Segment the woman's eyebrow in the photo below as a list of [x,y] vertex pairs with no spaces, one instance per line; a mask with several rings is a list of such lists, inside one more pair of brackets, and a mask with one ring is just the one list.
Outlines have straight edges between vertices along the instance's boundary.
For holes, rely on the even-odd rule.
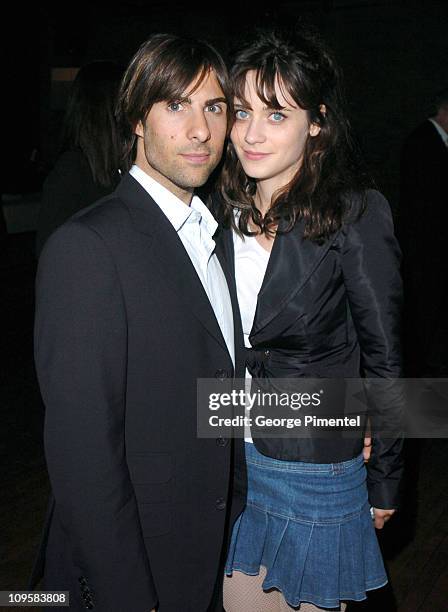
[[246,103],[241,101],[237,101],[235,102],[234,103],[234,107],[238,107],[250,110],[253,110],[249,103]]

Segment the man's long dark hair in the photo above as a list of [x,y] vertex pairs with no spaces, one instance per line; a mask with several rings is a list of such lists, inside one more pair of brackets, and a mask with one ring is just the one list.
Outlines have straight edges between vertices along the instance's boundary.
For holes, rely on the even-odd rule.
[[[228,146],[227,155],[218,187],[223,199],[222,219],[225,225],[232,226],[239,234],[253,235],[249,228],[249,222],[264,234],[273,235],[281,219],[286,220],[283,231],[290,231],[299,220],[303,220],[305,227],[305,237],[320,243],[340,228],[347,206],[349,192],[362,192],[372,184],[365,171],[347,119],[341,83],[341,73],[330,53],[315,35],[294,32],[290,33],[270,31],[259,34],[257,38],[238,52],[231,71],[231,78],[236,98],[244,104],[246,75],[250,71],[256,71],[257,96],[271,109],[282,109],[274,90],[277,81],[289,96],[303,109],[307,111],[309,122],[321,127],[318,135],[307,139],[301,165],[292,180],[274,195],[270,208],[264,217],[255,205],[256,181],[246,175],[230,142]],[[241,212],[235,222],[235,209]]]
[[64,150],[72,149],[81,151],[85,156],[89,165],[95,182],[101,186],[113,188],[116,184],[120,160],[120,145],[114,112],[118,89],[123,72],[122,68],[113,62],[105,61],[95,61],[81,67],[72,85],[64,122],[62,145]]
[[[228,108],[228,118],[232,116],[233,98],[229,82],[228,71],[220,54],[207,42],[190,38],[169,34],[161,33],[154,35],[141,45],[131,61],[121,83],[117,106],[117,116],[123,144],[123,164],[125,169],[129,169],[134,161],[136,150],[136,141],[135,128],[139,121],[143,122],[154,104],[160,102],[175,102],[198,89],[209,73],[213,71],[226,99]],[[186,90],[194,81],[193,90]]]

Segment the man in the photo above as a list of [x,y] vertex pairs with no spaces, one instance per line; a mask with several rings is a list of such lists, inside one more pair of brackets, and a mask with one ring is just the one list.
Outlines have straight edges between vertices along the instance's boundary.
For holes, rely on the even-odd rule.
[[167,612],[221,610],[220,588],[226,536],[244,504],[245,482],[242,441],[196,438],[196,379],[242,375],[241,328],[233,287],[230,295],[226,279],[227,271],[214,251],[215,220],[193,191],[205,182],[220,160],[226,135],[230,97],[225,66],[216,51],[207,44],[168,35],[155,35],[139,48],[124,77],[119,98],[119,116],[128,155],[135,163],[114,193],[74,217],[51,236],[39,260],[35,346],[37,372],[46,409],[45,450],[54,500],[42,553],[45,557],[44,588],[70,590],[71,610],[94,609],[106,612]]
[[401,163],[400,224],[404,261],[404,270],[406,305],[408,354],[410,365],[409,375],[438,375],[440,370],[448,367],[448,354],[437,349],[443,335],[447,336],[446,317],[448,274],[446,251],[448,211],[448,88],[435,95],[431,117],[416,128],[407,138],[403,147]]

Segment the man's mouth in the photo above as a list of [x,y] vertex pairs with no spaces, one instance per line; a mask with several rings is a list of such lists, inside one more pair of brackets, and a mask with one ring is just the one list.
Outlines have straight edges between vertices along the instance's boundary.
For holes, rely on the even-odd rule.
[[202,164],[208,162],[210,158],[210,153],[208,152],[196,152],[192,153],[181,153],[181,156],[188,161],[194,164]]

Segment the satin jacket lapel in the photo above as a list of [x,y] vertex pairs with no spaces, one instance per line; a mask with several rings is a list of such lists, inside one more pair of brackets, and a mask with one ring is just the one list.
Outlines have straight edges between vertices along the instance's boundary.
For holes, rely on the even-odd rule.
[[[260,333],[285,307],[300,291],[336,239],[337,233],[322,245],[303,239],[304,226],[300,221],[293,230],[284,234],[278,234],[275,239],[265,275],[258,297],[257,306],[250,338],[252,344],[257,343],[257,337]],[[279,227],[285,226],[282,222]]]
[[127,206],[134,223],[136,230],[148,236],[152,241],[151,255],[154,259],[154,265],[159,265],[160,276],[177,294],[181,303],[185,304],[213,337],[227,350],[227,346],[207,295],[192,263],[181,241],[173,227],[156,203],[137,181],[131,175],[126,175],[115,192],[124,201]]

